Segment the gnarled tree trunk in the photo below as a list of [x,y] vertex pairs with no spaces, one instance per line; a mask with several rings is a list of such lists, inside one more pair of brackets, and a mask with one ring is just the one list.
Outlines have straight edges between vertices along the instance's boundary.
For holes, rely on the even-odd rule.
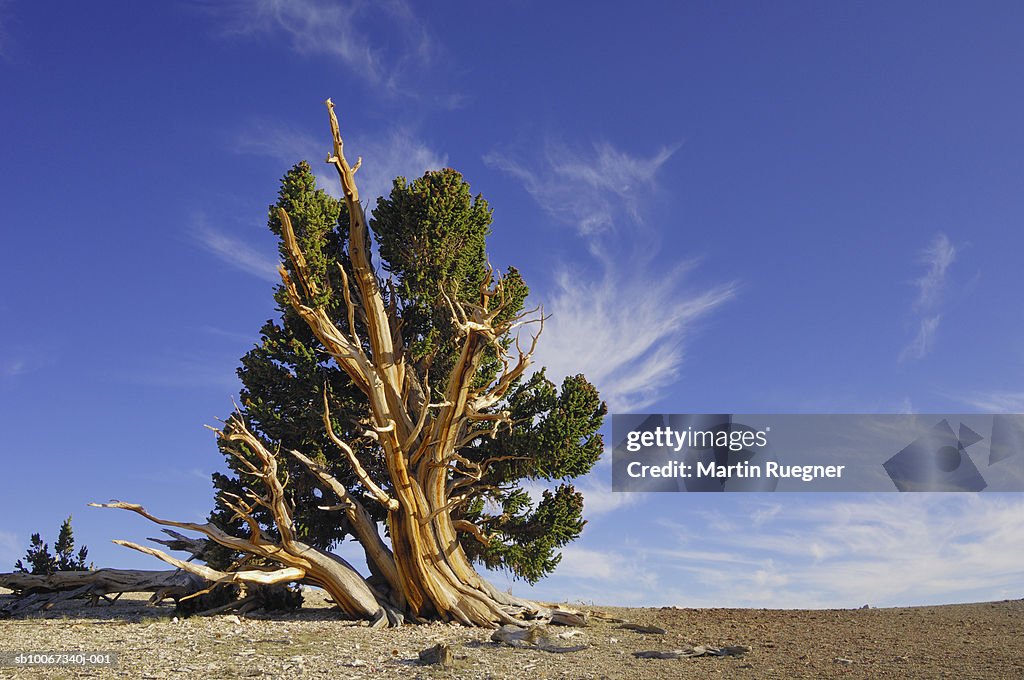
[[[502,281],[491,275],[474,303],[461,302],[453,293],[444,297],[460,336],[461,350],[440,398],[432,404],[428,380],[409,358],[402,342],[396,310],[388,308],[369,254],[369,230],[354,177],[362,159],[353,166],[346,159],[332,101],[327,100],[334,148],[327,160],[338,172],[350,218],[348,250],[351,272],[341,271],[348,328],[339,328],[324,308],[314,302],[322,293],[310,275],[287,211],[279,210],[285,246],[295,277],[283,265],[279,268],[290,304],[364,395],[368,405],[368,435],[378,443],[389,479],[373,480],[348,444],[333,433],[325,392],[323,420],[333,442],[346,457],[370,501],[385,507],[391,545],[385,544],[362,501],[329,472],[298,451],[288,451],[341,501],[327,511],[342,511],[365,552],[375,578],[372,585],[344,560],[298,541],[275,457],[236,414],[218,434],[266,493],[228,499],[229,507],[249,525],[249,537],[231,536],[215,525],[178,522],[156,518],[140,506],[116,501],[101,506],[131,510],[159,524],[196,531],[226,547],[260,557],[281,567],[222,572],[176,559],[159,550],[118,541],[209,580],[272,583],[299,581],[321,585],[347,614],[381,623],[429,619],[455,620],[467,625],[494,626],[512,622],[537,605],[502,594],[479,576],[460,545],[459,533],[467,533],[486,544],[489,539],[481,528],[465,520],[453,520],[452,511],[467,499],[463,493],[498,459],[476,463],[457,454],[460,447],[478,437],[483,427],[497,428],[511,421],[508,413],[494,410],[530,364],[539,333],[513,358],[502,341],[516,326],[544,320],[520,315],[501,321],[506,303]],[[499,357],[505,370],[485,388],[472,382],[488,352]],[[271,511],[280,540],[267,537],[251,514],[256,504]],[[357,316],[368,337],[357,336]]]

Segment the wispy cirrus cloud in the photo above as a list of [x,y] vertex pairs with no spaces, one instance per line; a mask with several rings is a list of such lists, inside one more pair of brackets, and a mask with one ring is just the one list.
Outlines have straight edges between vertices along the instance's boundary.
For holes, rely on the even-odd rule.
[[[411,179],[421,175],[426,171],[446,167],[448,160],[447,155],[434,150],[416,136],[409,127],[399,126],[380,136],[354,134],[345,136],[345,153],[354,163],[357,155],[365,160],[357,173],[357,181],[362,199],[371,209],[378,197],[389,193],[393,179],[401,175]],[[272,158],[288,166],[302,160],[309,160],[319,186],[333,196],[340,197],[340,184],[335,170],[322,161],[330,150],[330,139],[328,135],[317,137],[265,120],[252,120],[237,138],[235,145],[236,151]]]
[[917,331],[914,337],[904,348],[899,357],[900,361],[923,359],[933,348],[942,316],[938,312],[949,269],[956,257],[957,250],[945,234],[938,234],[922,252],[921,261],[926,267],[926,272],[914,282],[918,290],[913,306],[917,316],[916,323]]
[[557,274],[554,287],[544,297],[545,312],[550,314],[537,353],[537,363],[548,367],[548,375],[557,382],[568,375],[582,372],[600,389],[612,412],[636,411],[654,403],[677,380],[686,357],[685,343],[689,329],[735,295],[735,285],[727,284],[696,291],[687,291],[683,284],[684,278],[694,268],[694,263],[687,263],[653,277],[636,275],[645,267],[618,267],[606,260],[599,275],[574,274],[566,269]]
[[696,536],[689,527],[668,527],[677,542],[668,537],[646,556],[653,570],[660,561],[685,574],[695,588],[688,593],[679,592],[680,603],[692,606],[826,607],[858,606],[864,602],[884,606],[966,601],[1019,595],[1019,584],[1024,571],[1024,502],[1009,495],[921,495],[914,497],[893,494],[867,499],[840,500],[817,504],[792,502],[771,513],[772,531],[756,531],[758,514],[752,516],[751,526]]
[[924,358],[932,349],[941,319],[941,315],[935,315],[919,319],[917,335],[905,346],[900,356],[900,361],[909,360],[916,360]]
[[[871,606],[903,606],[1019,598],[1024,566],[1024,501],[1011,494],[891,494],[829,499],[792,498],[783,503],[758,502],[712,503],[660,494],[645,505],[645,516],[659,518],[646,525],[627,518],[611,518],[601,526],[604,536],[598,545],[587,545],[590,534],[564,549],[563,564],[530,595],[590,599],[605,604],[646,606],[823,608]],[[613,519],[624,523],[617,529]]]
[[606,475],[591,474],[576,482],[575,487],[584,495],[584,516],[588,521],[626,507],[639,503],[642,498],[641,494],[616,492],[612,491],[611,485],[606,479]]
[[534,165],[528,166],[498,151],[484,155],[484,161],[518,179],[542,208],[556,219],[573,224],[583,236],[589,236],[613,229],[620,215],[636,222],[641,220],[639,208],[641,197],[655,190],[657,173],[680,146],[664,146],[649,158],[633,156],[606,142],[594,144],[593,151],[584,153],[575,152],[559,144],[547,144],[538,173]]
[[233,267],[269,282],[278,283],[281,279],[277,271],[278,261],[268,252],[258,250],[246,242],[210,225],[204,214],[200,213],[194,218],[189,234],[194,243]]
[[17,379],[55,365],[59,359],[59,351],[49,343],[38,341],[31,343],[15,343],[8,345],[0,341],[0,379]]
[[[737,285],[729,283],[711,287],[687,287],[684,280],[695,270],[695,260],[667,267],[650,266],[657,236],[644,229],[640,204],[658,191],[657,174],[678,147],[665,146],[649,157],[633,155],[605,142],[585,151],[574,151],[562,145],[548,144],[541,158],[529,162],[497,152],[486,154],[484,161],[519,180],[541,208],[553,218],[574,228],[592,258],[586,270],[564,262],[556,271],[550,288],[540,296],[549,316],[536,358],[556,382],[567,375],[582,372],[598,386],[612,411],[638,410],[656,401],[677,378],[685,357],[685,342],[689,331],[712,311],[735,295]],[[636,231],[646,231],[643,238],[635,238]]]
[[984,412],[999,413],[1011,413],[1015,414],[1024,413],[1024,392],[1004,391],[994,391],[990,392],[975,392],[960,400]]
[[940,295],[945,284],[947,273],[956,256],[956,249],[945,234],[938,234],[924,251],[921,260],[927,267],[926,273],[916,281],[919,293],[915,305],[926,309],[933,308],[939,303]]
[[435,150],[414,136],[410,129],[400,127],[392,130],[381,138],[355,136],[350,145],[347,141],[345,146],[352,146],[365,160],[357,176],[363,200],[369,202],[371,209],[378,197],[390,194],[393,179],[399,176],[403,176],[411,180],[420,176],[428,170],[436,170],[448,166],[448,156]]
[[752,524],[755,528],[759,528],[763,525],[770,522],[779,515],[783,508],[782,504],[776,503],[772,503],[759,506],[751,513],[751,520]]
[[640,605],[650,602],[650,592],[657,588],[658,576],[644,564],[643,558],[628,550],[613,550],[585,547],[576,542],[563,548],[561,559],[553,574],[534,586],[515,581],[506,574],[498,572],[491,572],[491,580],[522,596],[561,601],[594,602],[603,604]]
[[326,58],[334,61],[386,94],[401,94],[410,92],[412,75],[434,62],[437,50],[435,42],[410,4],[402,0],[386,0],[381,2],[328,0],[248,0],[223,3],[209,9],[221,20],[225,34],[246,37],[284,37],[293,51],[302,56]]
[[633,577],[642,577],[647,575],[643,569],[630,569],[637,566],[636,560],[612,551],[600,551],[573,545],[569,545],[562,550],[563,557],[557,568],[558,575],[572,578],[593,579],[605,581],[615,579],[621,579],[624,573],[631,573]]
[[0,373],[8,377],[12,377],[24,374],[27,370],[27,361],[22,357],[12,357],[4,360],[2,364],[0,364]]
[[[417,177],[427,170],[445,167],[448,157],[435,151],[416,138],[409,129],[400,127],[392,130],[382,137],[365,136],[346,139],[346,151],[358,154],[366,159],[360,168],[357,177],[363,203],[371,210],[378,196],[389,193],[392,181],[396,176]],[[288,166],[303,160],[309,161],[319,186],[335,197],[340,197],[340,184],[333,168],[317,160],[325,158],[329,149],[329,138],[324,140],[266,120],[251,120],[234,141],[233,148],[238,152],[271,158]],[[204,212],[195,214],[188,232],[190,240],[234,268],[272,283],[279,283],[277,252],[271,247],[261,249],[213,224]]]
[[233,354],[217,353],[205,353],[201,355],[172,352],[164,352],[150,357],[145,365],[126,365],[121,367],[117,373],[111,374],[112,378],[128,384],[171,389],[219,389],[228,395],[237,394],[239,382],[232,364],[237,363]]

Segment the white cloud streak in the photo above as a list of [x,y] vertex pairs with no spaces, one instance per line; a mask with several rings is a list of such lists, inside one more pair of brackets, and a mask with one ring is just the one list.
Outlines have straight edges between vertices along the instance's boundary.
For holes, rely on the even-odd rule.
[[679,146],[664,147],[650,158],[634,157],[603,141],[594,145],[593,153],[584,154],[576,153],[559,145],[547,145],[543,161],[544,173],[538,174],[502,153],[492,152],[484,156],[485,162],[519,179],[530,194],[544,210],[557,219],[574,224],[581,235],[591,236],[614,228],[617,215],[621,213],[635,222],[640,222],[639,199],[644,193],[655,190],[657,173]]
[[545,311],[550,313],[537,353],[537,363],[548,367],[548,376],[557,382],[567,375],[582,372],[599,388],[613,413],[635,411],[651,404],[678,378],[685,356],[684,342],[689,328],[734,295],[734,285],[724,285],[693,294],[682,292],[682,278],[694,266],[690,262],[653,278],[635,276],[642,268],[622,270],[606,263],[600,277],[592,278],[563,271],[557,275],[554,289],[545,296]]
[[[642,230],[641,201],[658,191],[657,174],[678,147],[665,147],[649,158],[635,157],[607,143],[596,144],[592,151],[577,153],[558,145],[548,145],[542,159],[529,164],[494,151],[484,157],[485,162],[518,179],[542,209],[552,217],[575,228],[599,266],[597,273],[575,271],[565,264],[556,270],[552,288],[540,296],[550,317],[537,350],[537,363],[548,367],[550,377],[557,382],[567,375],[582,372],[599,388],[612,411],[638,410],[656,401],[677,378],[685,356],[686,333],[713,310],[735,295],[736,285],[728,284],[697,291],[685,290],[683,280],[695,267],[693,260],[666,269],[651,264],[653,234],[636,240],[635,233]],[[628,224],[631,234],[618,233]],[[645,240],[642,252],[634,243]]]
[[755,556],[756,568],[730,568],[719,560],[696,560],[688,553],[689,541],[665,555],[709,587],[728,585],[731,606],[855,606],[867,601],[874,605],[890,605],[961,601],[1013,592],[1024,574],[1024,501],[1011,497],[964,495],[953,498],[944,495],[890,496],[869,500],[841,500],[809,508],[790,503],[772,521],[785,521],[789,528],[766,532],[718,534],[712,544],[726,554]]
[[244,241],[229,235],[209,225],[204,215],[200,214],[196,218],[189,233],[194,242],[229,265],[266,281],[276,283],[281,280],[277,272],[277,260],[267,253],[257,250]]
[[[401,175],[412,180],[427,171],[445,167],[449,161],[446,155],[436,151],[417,138],[410,128],[399,126],[382,136],[345,135],[346,155],[355,154],[365,159],[356,177],[362,199],[371,210],[378,196],[389,195],[393,179]],[[306,159],[311,166],[319,187],[336,198],[341,197],[339,180],[334,169],[322,161],[330,150],[330,141],[325,124],[325,135],[320,138],[266,121],[252,121],[238,138],[235,147],[238,151],[271,158],[289,166]]]
[[118,377],[129,384],[175,389],[217,388],[230,395],[236,393],[239,387],[239,381],[232,368],[231,360],[223,357],[199,358],[191,356],[164,355],[151,357],[150,363],[143,367],[125,367]]
[[1000,391],[992,392],[977,392],[963,399],[964,402],[983,412],[1020,414],[1024,412],[1024,392]]
[[927,267],[927,273],[916,281],[918,289],[918,296],[915,306],[926,309],[932,309],[938,304],[940,295],[944,286],[948,269],[955,259],[956,249],[944,234],[938,234],[923,252],[922,261]]
[[640,494],[632,493],[613,492],[610,483],[596,475],[589,475],[575,482],[576,489],[584,495],[584,517],[589,520],[638,503],[642,497]]
[[432,62],[436,52],[433,40],[408,3],[401,0],[386,0],[382,2],[326,0],[250,0],[242,2],[227,2],[211,10],[222,19],[227,34],[251,37],[282,35],[286,37],[292,50],[299,55],[310,57],[325,57],[340,64],[385,94],[407,94],[409,73]]
[[926,273],[914,282],[919,291],[912,307],[918,314],[916,335],[904,348],[899,357],[900,362],[908,360],[920,360],[929,354],[934,345],[942,315],[937,313],[949,269],[956,257],[956,249],[945,234],[938,234],[924,250],[920,259],[926,267]]
[[600,551],[571,545],[564,548],[562,552],[562,559],[557,568],[557,573],[561,576],[572,578],[591,579],[606,581],[617,579],[621,579],[623,573],[628,572],[629,560],[622,555],[612,552]]
[[[541,587],[541,596],[587,596],[606,604],[650,606],[819,608],[937,604],[1020,597],[1020,584],[1024,575],[1024,501],[1013,494],[983,494],[886,494],[821,502],[797,500],[730,510],[725,518],[719,511],[688,512],[686,524],[663,519],[655,527],[637,528],[597,547],[573,544],[565,549],[563,563]],[[680,515],[679,505],[663,505],[663,517]],[[657,516],[658,508],[647,506],[647,516]]]
[[4,360],[0,368],[0,373],[8,377],[14,377],[22,375],[29,372],[28,363],[24,357],[15,357]]
[[430,170],[437,170],[448,166],[448,155],[435,151],[419,140],[406,128],[396,128],[382,139],[372,138],[363,139],[355,137],[353,143],[363,158],[364,162],[357,176],[363,200],[369,200],[371,209],[377,197],[390,194],[393,179],[401,175],[411,180]]
[[911,342],[905,347],[900,356],[900,361],[911,360],[918,360],[924,358],[932,349],[941,319],[941,314],[927,317],[921,319],[919,325],[917,334]]
[[751,522],[755,528],[759,528],[763,525],[772,521],[775,517],[779,515],[783,508],[781,504],[773,503],[756,508],[751,515]]
[[0,347],[0,378],[15,379],[49,367],[58,362],[58,353],[56,349],[44,345],[37,341],[32,344],[18,344],[12,347]]

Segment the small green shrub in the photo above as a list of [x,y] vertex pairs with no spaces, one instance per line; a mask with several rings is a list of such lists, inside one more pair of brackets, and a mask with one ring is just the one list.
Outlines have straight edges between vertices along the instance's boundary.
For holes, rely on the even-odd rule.
[[70,515],[62,524],[59,535],[54,547],[55,555],[50,554],[48,544],[44,542],[39,533],[32,534],[29,547],[23,561],[19,559],[15,565],[16,572],[44,575],[49,575],[58,571],[79,571],[92,569],[94,565],[86,563],[88,548],[84,546],[75,554],[73,532],[71,524],[72,518]]

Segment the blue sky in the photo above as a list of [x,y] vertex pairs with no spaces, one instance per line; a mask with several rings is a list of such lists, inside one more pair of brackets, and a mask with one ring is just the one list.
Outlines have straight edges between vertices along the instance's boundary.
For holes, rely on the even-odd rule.
[[[136,516],[84,507],[111,498],[141,502],[158,515],[202,519],[210,507],[209,475],[222,464],[206,424],[230,412],[235,367],[272,311],[275,244],[264,222],[281,174],[300,158],[318,162],[329,150],[323,99],[335,99],[349,153],[365,157],[360,177],[365,196],[382,192],[393,176],[446,166],[458,168],[495,209],[494,264],[518,266],[551,317],[538,353],[556,376],[584,370],[617,412],[1024,412],[1024,317],[1020,314],[1024,204],[1024,6],[1018,3],[638,3],[475,3],[253,2],[0,3],[0,110],[4,259],[0,305],[0,446],[5,484],[0,501],[0,568],[10,568],[35,530],[52,539],[63,517],[74,512],[76,534],[100,565],[160,569],[159,562],[108,543],[111,538],[141,539],[157,530]],[[1019,495],[611,494],[609,465],[602,463],[583,481],[590,523],[555,575],[525,593],[617,604],[766,607],[895,605],[1020,597],[1024,559],[1024,498]]]

